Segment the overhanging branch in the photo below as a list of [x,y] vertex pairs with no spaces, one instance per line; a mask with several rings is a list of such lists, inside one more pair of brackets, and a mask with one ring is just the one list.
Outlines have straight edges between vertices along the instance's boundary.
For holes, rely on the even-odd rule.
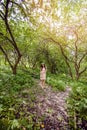
[[6,36],[2,33],[0,31],[0,35],[6,39],[12,44],[12,40]]
[[79,75],[80,75],[86,71],[87,69],[87,67],[85,67],[80,73],[79,71]]
[[87,55],[87,51],[86,51],[81,58],[78,63],[80,69],[80,65],[82,61]]
[[13,68],[13,67],[8,57],[8,56],[0,44],[0,50],[2,51],[6,58],[11,68]]

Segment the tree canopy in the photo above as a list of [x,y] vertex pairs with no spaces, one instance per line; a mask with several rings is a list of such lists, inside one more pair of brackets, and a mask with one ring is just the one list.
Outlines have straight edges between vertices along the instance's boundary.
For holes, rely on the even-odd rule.
[[[60,49],[60,54],[56,54],[58,55],[62,55],[63,59],[69,71],[70,76],[73,78],[73,75],[75,75],[76,79],[79,79],[80,75],[87,70],[87,61],[86,63],[87,55],[87,36],[86,38],[87,30],[87,19],[86,14],[87,16],[87,12],[86,5],[87,7],[87,2],[83,0],[76,0],[78,1],[72,0],[59,0],[54,0],[56,1],[48,0],[29,0],[31,1],[25,0],[15,0],[17,1],[11,0],[2,0],[0,3],[0,27],[1,25],[0,33],[1,37],[0,38],[0,49],[4,55],[9,64],[12,69],[14,74],[16,73],[17,67],[21,59],[21,55],[22,56],[30,58],[31,57],[36,60],[31,61],[36,63],[39,59],[41,63],[41,61],[39,56],[42,51],[38,53],[37,54],[37,50],[39,50],[39,47],[40,43],[42,43],[44,49],[44,43],[49,45],[53,47],[55,43]],[[32,55],[34,51],[36,52],[36,56]],[[33,48],[37,48],[35,51]],[[45,52],[43,55],[46,56]],[[73,67],[75,69],[72,69],[72,65]],[[44,60],[43,57],[42,60]]]

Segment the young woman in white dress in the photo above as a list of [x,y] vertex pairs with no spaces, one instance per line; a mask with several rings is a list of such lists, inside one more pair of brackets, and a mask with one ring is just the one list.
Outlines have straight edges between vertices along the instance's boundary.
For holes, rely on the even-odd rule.
[[46,68],[45,64],[41,64],[40,75],[41,87],[44,88],[45,86],[46,74]]

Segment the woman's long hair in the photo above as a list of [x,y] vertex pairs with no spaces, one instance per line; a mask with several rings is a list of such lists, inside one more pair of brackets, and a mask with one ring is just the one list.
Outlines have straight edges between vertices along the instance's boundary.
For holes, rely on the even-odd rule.
[[46,68],[45,64],[41,64],[40,68],[41,66],[41,71],[44,67],[46,70]]

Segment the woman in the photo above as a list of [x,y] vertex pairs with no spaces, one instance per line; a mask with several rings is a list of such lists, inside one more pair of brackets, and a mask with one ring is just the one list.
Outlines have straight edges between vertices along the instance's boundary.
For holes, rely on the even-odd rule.
[[41,87],[44,88],[45,86],[46,74],[46,68],[45,64],[41,64],[40,75]]

